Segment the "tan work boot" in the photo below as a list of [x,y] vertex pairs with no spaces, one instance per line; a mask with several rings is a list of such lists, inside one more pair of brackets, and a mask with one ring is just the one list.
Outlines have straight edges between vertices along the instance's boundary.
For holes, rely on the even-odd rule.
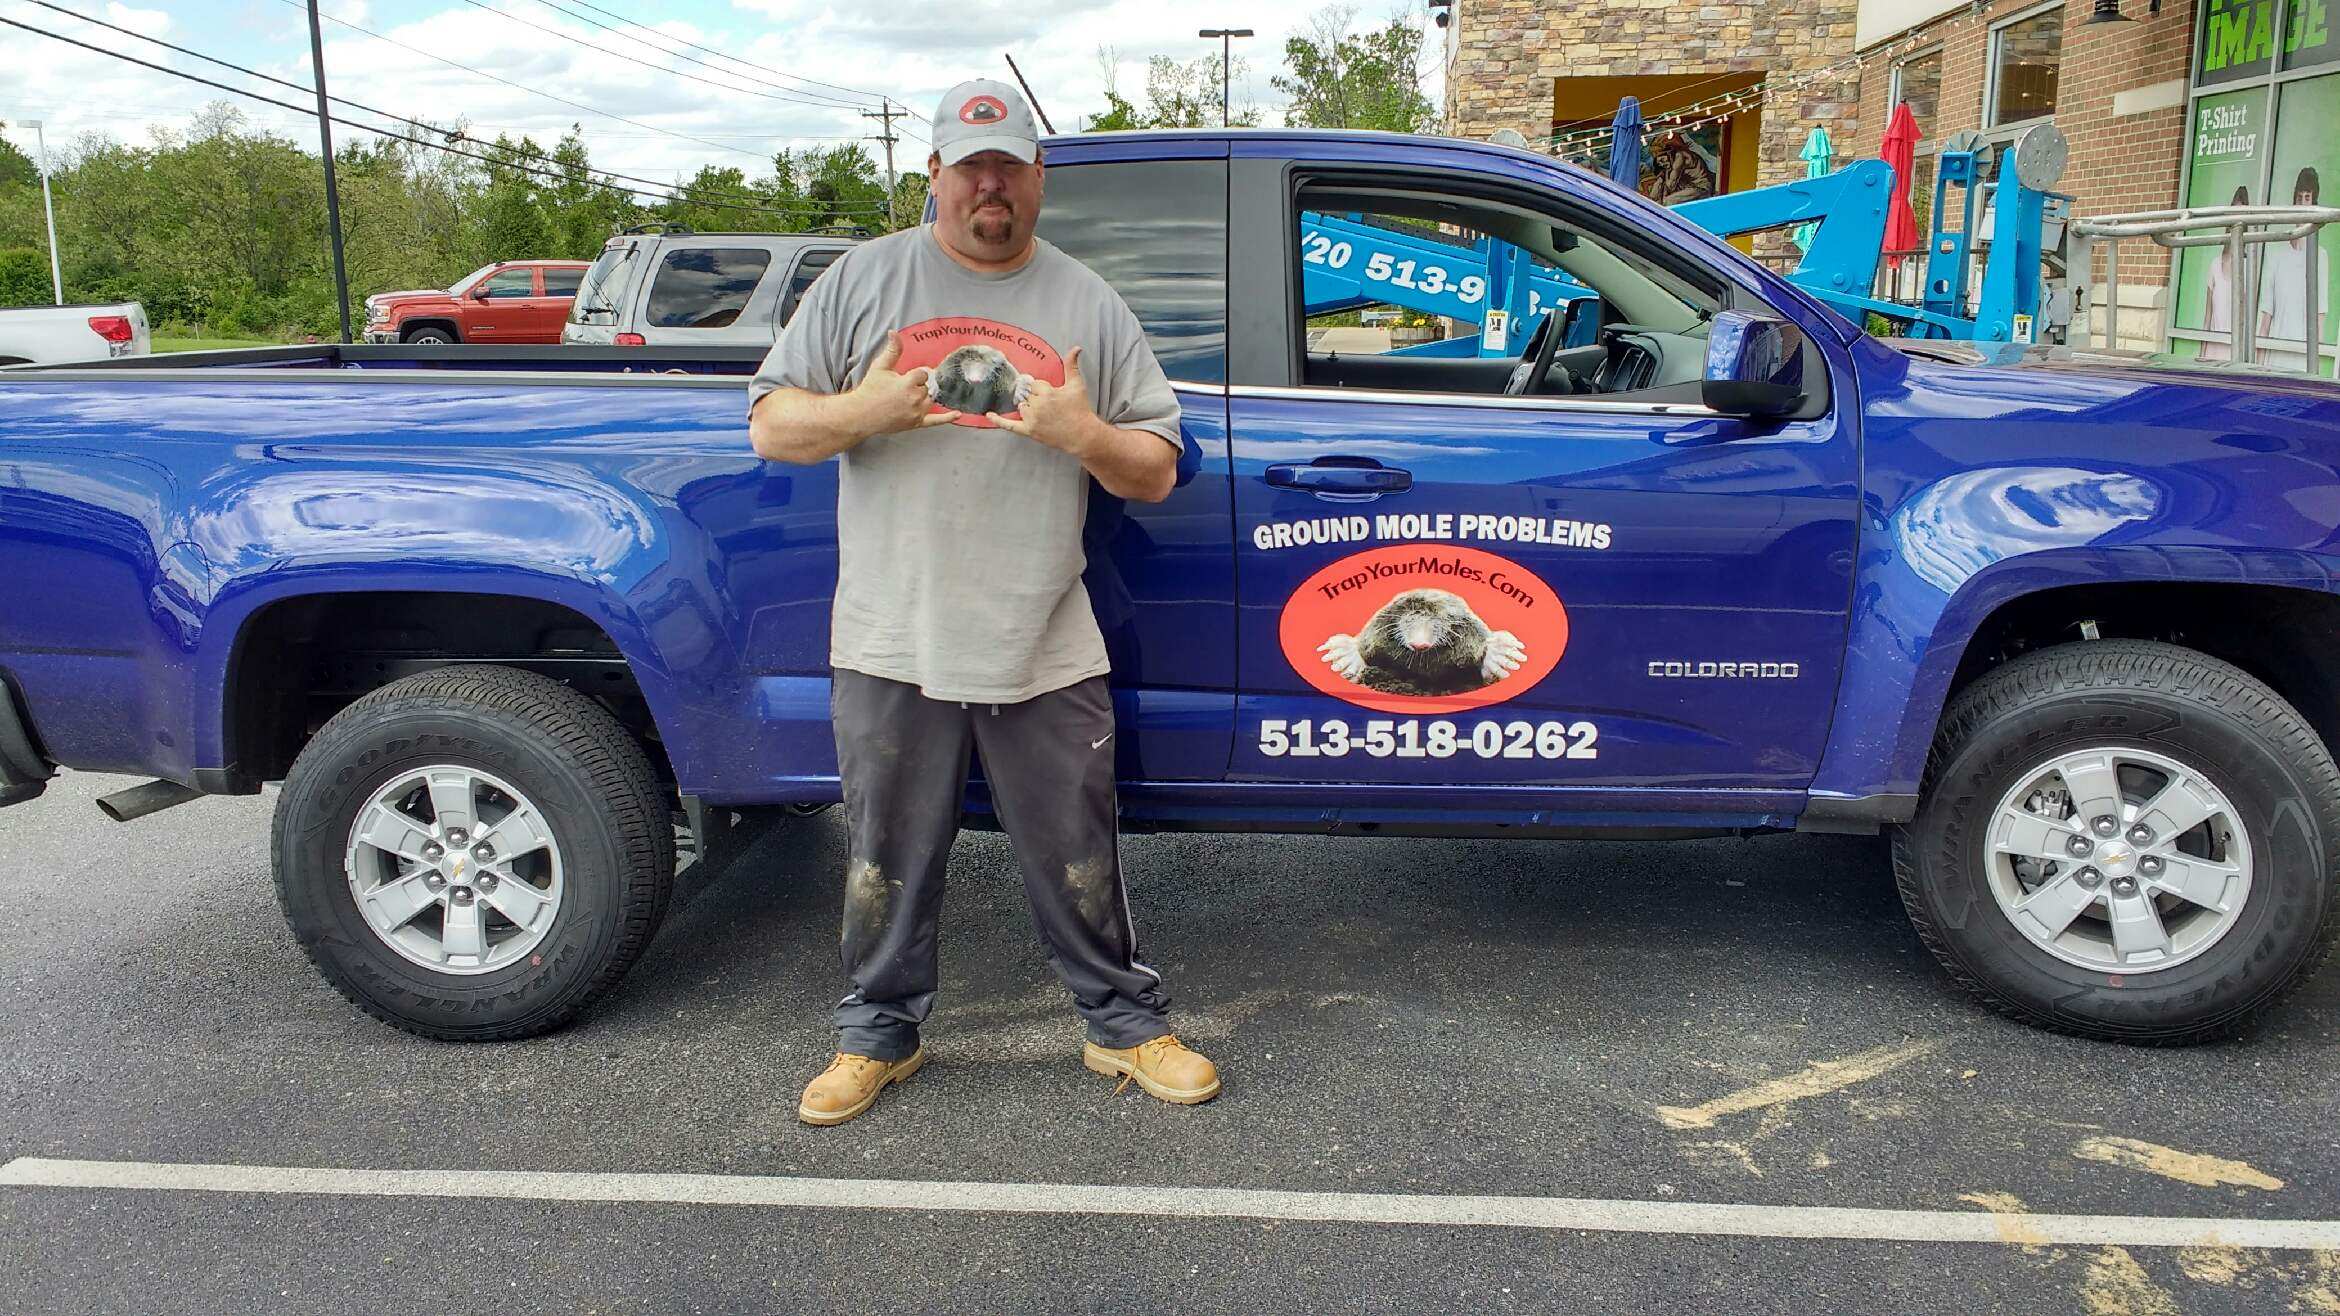
[[1109,1076],[1121,1075],[1124,1086],[1133,1079],[1149,1094],[1173,1104],[1199,1104],[1217,1096],[1222,1086],[1212,1061],[1184,1046],[1176,1037],[1166,1034],[1130,1048],[1106,1048],[1091,1042],[1084,1045],[1083,1063],[1089,1070]]
[[849,1053],[838,1053],[828,1068],[808,1084],[799,1105],[799,1119],[808,1125],[829,1126],[852,1120],[869,1109],[887,1085],[905,1080],[922,1066],[927,1056],[922,1045],[912,1055],[897,1061],[885,1061]]

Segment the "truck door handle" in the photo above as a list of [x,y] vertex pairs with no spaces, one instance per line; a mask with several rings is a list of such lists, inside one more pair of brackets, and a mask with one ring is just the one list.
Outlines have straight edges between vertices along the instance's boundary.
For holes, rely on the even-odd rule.
[[1409,490],[1413,481],[1410,471],[1384,466],[1372,458],[1335,456],[1320,458],[1308,464],[1277,463],[1265,469],[1265,481],[1272,486],[1306,491],[1327,497],[1356,496],[1370,497]]

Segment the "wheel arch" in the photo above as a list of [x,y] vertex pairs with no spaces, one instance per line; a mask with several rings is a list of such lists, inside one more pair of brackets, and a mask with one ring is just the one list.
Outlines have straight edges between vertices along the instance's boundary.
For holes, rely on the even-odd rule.
[[408,341],[415,333],[428,329],[442,330],[450,334],[456,342],[464,341],[460,326],[455,320],[433,317],[399,322],[398,330],[400,341]]
[[421,669],[485,662],[544,671],[611,706],[670,778],[663,730],[680,724],[682,697],[647,630],[629,607],[593,581],[522,568],[387,571],[370,564],[277,585],[260,584],[228,595],[207,617],[193,689],[219,693],[201,728],[198,762],[219,765],[210,787],[244,793],[281,776],[317,725],[371,689]]
[[[2011,657],[2062,639],[2085,639],[2080,623],[2093,620],[2101,638],[2165,639],[2226,660],[2270,684],[2301,711],[2340,758],[2340,651],[2319,656],[2302,641],[2313,624],[2340,626],[2340,562],[2298,551],[2136,545],[2061,549],[2011,557],[1977,571],[1948,596],[1896,565],[1853,618],[1831,742],[1814,785],[1814,795],[1859,799],[1886,795],[1914,802],[1929,749],[1952,696]],[[2238,608],[2243,616],[2274,614],[2282,625],[2235,627]]]

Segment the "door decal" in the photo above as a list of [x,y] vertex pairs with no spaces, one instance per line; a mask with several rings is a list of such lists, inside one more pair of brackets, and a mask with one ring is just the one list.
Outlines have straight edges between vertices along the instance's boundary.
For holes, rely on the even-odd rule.
[[1555,668],[1568,644],[1569,622],[1558,592],[1528,568],[1490,552],[1457,546],[1414,543],[1387,546],[1343,556],[1309,576],[1286,598],[1278,638],[1293,670],[1320,692],[1364,708],[1400,713],[1450,713],[1502,703],[1532,688]]

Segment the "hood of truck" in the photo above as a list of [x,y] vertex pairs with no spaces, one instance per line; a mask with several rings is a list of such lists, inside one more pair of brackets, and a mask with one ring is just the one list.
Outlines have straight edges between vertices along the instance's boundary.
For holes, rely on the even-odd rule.
[[2172,353],[2103,348],[2079,348],[2059,345],[1979,342],[1930,339],[1883,339],[1884,343],[1916,360],[1958,366],[2059,373],[2145,382],[2224,383],[2261,392],[2298,393],[2324,400],[2340,400],[2340,384],[2329,378],[2309,378],[2299,370],[2224,361],[2205,361]]
[[460,301],[443,290],[429,290],[411,290],[376,294],[366,299],[366,307],[371,311],[389,313],[410,311],[423,306],[451,309]]

